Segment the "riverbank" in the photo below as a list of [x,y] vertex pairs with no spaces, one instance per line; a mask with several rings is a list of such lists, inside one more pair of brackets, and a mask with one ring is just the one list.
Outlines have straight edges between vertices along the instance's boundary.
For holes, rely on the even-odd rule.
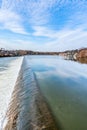
[[81,48],[83,49],[70,50],[65,51],[63,52],[59,52],[59,56],[65,57],[64,58],[69,60],[69,59],[73,60],[77,60],[77,62],[80,58],[81,59],[87,58],[87,48]]
[[19,76],[16,83],[12,96],[11,101],[8,108],[5,120],[4,119],[2,130],[43,130],[58,130],[58,128],[56,126],[55,122],[49,109],[39,89],[35,80],[34,75],[32,71],[27,63],[26,59],[24,59],[21,70],[20,71]]
[[59,52],[41,52],[37,51],[25,50],[0,50],[0,57],[14,57],[18,56],[31,55],[59,55]]
[[83,48],[79,49],[73,50],[68,50],[61,52],[42,52],[38,51],[24,50],[0,50],[0,58],[3,57],[15,57],[19,56],[32,55],[56,55],[64,57],[66,59],[77,60],[78,62],[78,60],[83,58],[87,58],[87,48]]

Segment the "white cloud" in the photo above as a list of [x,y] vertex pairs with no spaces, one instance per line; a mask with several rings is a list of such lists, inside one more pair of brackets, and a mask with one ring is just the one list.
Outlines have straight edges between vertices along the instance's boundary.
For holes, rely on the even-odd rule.
[[55,36],[52,35],[56,32],[46,27],[42,26],[34,26],[32,27],[34,31],[33,35],[36,36],[42,36],[51,38]]
[[36,36],[42,36],[47,37],[53,39],[51,38],[55,39],[54,38],[60,39],[61,38],[67,37],[76,33],[77,33],[83,29],[82,27],[82,29],[80,28],[73,29],[73,30],[68,28],[64,28],[60,30],[56,30],[50,29],[46,27],[42,26],[33,26],[34,31],[33,35]]
[[42,45],[37,43],[36,41],[22,40],[18,39],[20,40],[15,40],[14,42],[16,43],[17,47],[17,48],[22,49],[28,50],[26,49],[36,51],[40,50],[40,48],[44,47]]
[[43,50],[50,51],[62,51],[70,49],[71,51],[71,49],[75,49],[83,47],[87,47],[87,31],[83,30],[85,29],[85,26],[81,26],[75,29],[71,29],[67,28],[67,29],[65,28],[61,30],[57,31],[59,30],[52,30],[48,28],[41,26],[35,26],[32,28],[36,31],[32,34],[39,37],[42,36],[49,38],[51,42],[49,42],[45,43],[45,46],[43,46]]
[[9,30],[16,33],[26,34],[24,27],[22,26],[21,19],[18,14],[15,13],[9,10],[2,10],[1,8],[0,13],[0,23],[1,27],[0,28]]
[[50,49],[48,50],[57,51],[62,51],[66,50],[70,49],[68,50],[76,49],[84,47],[87,47],[87,32],[85,32],[82,30],[80,31],[76,30],[74,31],[70,30],[70,35],[68,30],[68,33],[69,35],[64,36],[62,32],[60,33],[60,37],[59,37],[55,40],[50,43],[47,43],[47,47],[45,47]]

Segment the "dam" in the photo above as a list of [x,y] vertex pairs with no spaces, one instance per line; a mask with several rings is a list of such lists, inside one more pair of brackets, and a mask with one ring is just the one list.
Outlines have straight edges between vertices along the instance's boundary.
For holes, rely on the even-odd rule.
[[17,79],[12,95],[11,100],[9,104],[9,106],[6,113],[5,118],[2,125],[2,130],[58,130],[57,125],[56,127],[55,121],[49,108],[49,107],[45,101],[45,100],[38,86],[35,75],[32,71],[30,66],[29,65],[27,61],[27,60],[26,56],[23,60],[23,62]]

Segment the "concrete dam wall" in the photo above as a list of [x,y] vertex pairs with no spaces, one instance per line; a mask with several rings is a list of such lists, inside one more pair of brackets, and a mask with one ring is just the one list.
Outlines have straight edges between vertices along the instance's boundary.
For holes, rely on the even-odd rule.
[[19,75],[16,82],[14,89],[9,106],[7,111],[6,114],[4,121],[2,125],[2,130],[58,130],[58,128],[56,126],[55,122],[49,109],[47,104],[44,99],[37,84],[34,74],[31,69],[28,63],[27,62],[27,58],[25,57],[23,61],[21,69],[19,73]]

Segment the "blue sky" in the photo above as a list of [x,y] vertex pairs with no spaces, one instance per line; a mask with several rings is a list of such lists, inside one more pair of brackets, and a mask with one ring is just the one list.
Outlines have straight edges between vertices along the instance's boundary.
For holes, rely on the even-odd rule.
[[0,0],[0,48],[13,49],[25,49],[37,51],[62,51],[70,49],[74,49],[78,48],[87,47],[87,0]]

